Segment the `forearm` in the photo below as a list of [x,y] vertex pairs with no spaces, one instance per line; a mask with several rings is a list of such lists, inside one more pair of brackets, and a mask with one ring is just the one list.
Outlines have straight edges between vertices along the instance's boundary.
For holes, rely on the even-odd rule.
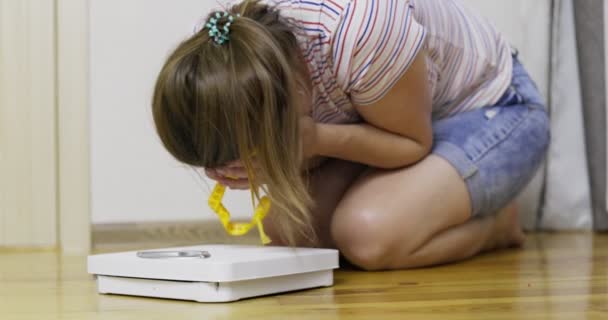
[[323,156],[338,158],[355,162],[363,163],[374,167],[390,169],[402,167],[416,163],[426,156],[430,151],[431,142],[419,142],[400,135],[389,132],[364,123],[365,124],[333,125],[335,124],[318,124],[317,132],[318,146],[317,152]]

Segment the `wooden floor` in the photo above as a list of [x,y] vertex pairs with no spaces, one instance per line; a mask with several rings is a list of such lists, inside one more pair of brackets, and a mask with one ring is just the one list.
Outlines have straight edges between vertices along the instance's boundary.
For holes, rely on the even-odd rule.
[[335,272],[335,287],[261,298],[226,304],[211,304],[96,294],[94,278],[86,274],[85,257],[64,257],[52,252],[22,252],[0,251],[0,320],[41,319],[147,319],[179,320],[185,319],[445,319],[608,319],[608,235],[574,234],[542,234],[530,236],[524,249],[501,252],[483,256],[463,263],[421,270],[377,273],[369,273],[347,270]]

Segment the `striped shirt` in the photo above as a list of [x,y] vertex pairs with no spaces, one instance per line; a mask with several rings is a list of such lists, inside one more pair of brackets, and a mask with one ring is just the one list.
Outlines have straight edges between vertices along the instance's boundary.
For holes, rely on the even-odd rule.
[[512,69],[511,50],[506,40],[488,21],[480,17],[457,0],[267,0],[266,2],[277,6],[283,15],[295,21],[300,30],[297,35],[313,80],[313,118],[317,121],[327,123],[349,123],[361,120],[354,107],[368,105],[380,100],[405,73],[419,52],[423,49],[427,54],[428,79],[433,99],[433,118],[438,119],[496,103],[510,84]]

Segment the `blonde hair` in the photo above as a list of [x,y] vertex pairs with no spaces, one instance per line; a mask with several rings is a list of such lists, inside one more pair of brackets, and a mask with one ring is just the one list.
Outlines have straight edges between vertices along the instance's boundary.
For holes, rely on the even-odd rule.
[[[231,161],[241,160],[247,169],[255,197],[259,199],[261,189],[269,196],[273,205],[271,217],[278,227],[281,240],[291,245],[295,245],[297,239],[305,239],[314,244],[316,239],[310,210],[312,202],[301,167],[303,157],[299,130],[298,91],[300,87],[308,87],[305,70],[300,59],[300,51],[295,32],[297,28],[292,22],[282,17],[277,9],[261,3],[257,0],[248,0],[229,8],[228,12],[233,15],[240,14],[231,24],[228,43],[217,45],[206,28],[182,42],[168,58],[157,79],[152,106],[155,125],[163,145],[177,160],[196,167],[211,168],[220,167]],[[253,153],[259,168],[253,169]],[[227,18],[223,17],[217,22],[221,27]]]

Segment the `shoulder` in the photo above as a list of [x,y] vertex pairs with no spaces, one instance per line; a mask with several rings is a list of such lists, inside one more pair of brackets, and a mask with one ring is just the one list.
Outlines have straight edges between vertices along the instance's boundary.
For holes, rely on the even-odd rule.
[[334,62],[334,73],[344,92],[348,93],[355,104],[366,105],[378,100],[385,94],[408,69],[423,46],[425,35],[425,30],[413,17],[413,8],[408,0],[352,0],[348,2],[349,7],[344,11],[338,30],[332,44],[332,55]]

